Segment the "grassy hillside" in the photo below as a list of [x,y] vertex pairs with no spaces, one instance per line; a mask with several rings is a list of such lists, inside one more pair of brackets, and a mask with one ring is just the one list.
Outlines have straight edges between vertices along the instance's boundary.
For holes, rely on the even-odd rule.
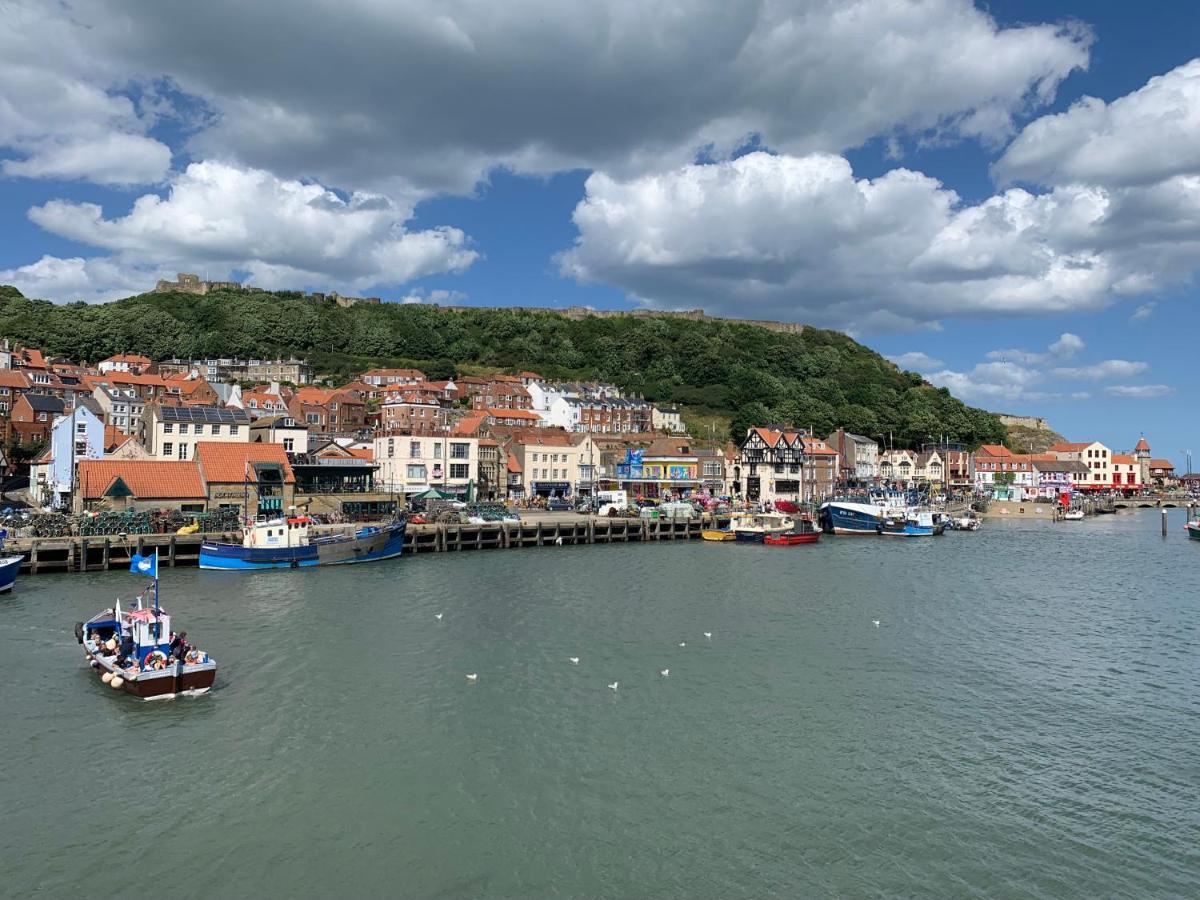
[[415,365],[437,374],[474,368],[533,369],[548,377],[607,379],[652,401],[682,403],[693,417],[728,420],[733,434],[743,434],[746,425],[780,421],[826,433],[839,424],[868,436],[891,432],[896,442],[917,443],[942,434],[971,443],[1003,440],[1006,431],[994,414],[968,407],[839,332],[814,329],[791,335],[735,322],[626,317],[571,320],[554,313],[492,309],[452,312],[425,305],[379,304],[343,308],[293,292],[218,291],[202,297],[188,294],[145,294],[102,305],[59,305],[25,298],[13,289],[0,288],[0,335],[57,353],[94,362],[115,352],[136,351],[158,359],[172,357],[302,355],[320,370],[344,377],[369,364]]

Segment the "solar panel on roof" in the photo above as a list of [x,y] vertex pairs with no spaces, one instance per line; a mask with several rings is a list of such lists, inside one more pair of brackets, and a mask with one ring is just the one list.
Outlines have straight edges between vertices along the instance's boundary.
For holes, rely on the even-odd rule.
[[172,422],[231,423],[243,423],[249,421],[248,415],[242,410],[217,407],[162,407],[160,411],[162,420]]

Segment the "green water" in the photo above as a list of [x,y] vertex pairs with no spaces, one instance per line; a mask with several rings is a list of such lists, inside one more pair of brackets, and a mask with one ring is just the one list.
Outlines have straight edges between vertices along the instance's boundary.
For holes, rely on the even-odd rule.
[[328,896],[479,897],[1192,897],[1200,895],[1200,598],[1196,589],[1200,542],[1187,542],[1176,510],[1168,539],[1159,537],[1157,511],[1072,523],[988,523],[981,532],[914,541],[829,537],[813,548],[690,543],[434,554],[356,567],[254,574],[168,572],[162,596],[181,626],[222,665],[211,696],[146,704],[105,688],[83,663],[71,626],[140,583],[124,573],[24,578],[0,606],[4,723],[0,731],[0,865],[7,897],[156,892],[176,897]]

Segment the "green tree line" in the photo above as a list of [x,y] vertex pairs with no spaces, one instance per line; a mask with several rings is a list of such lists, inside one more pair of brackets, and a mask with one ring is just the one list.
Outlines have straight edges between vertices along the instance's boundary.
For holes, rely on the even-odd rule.
[[1003,441],[1006,429],[992,413],[969,407],[839,332],[813,328],[794,335],[729,321],[628,317],[570,319],[552,312],[497,309],[449,311],[422,304],[366,304],[344,307],[295,292],[218,291],[202,296],[179,293],[143,294],[107,304],[58,304],[25,298],[14,288],[0,287],[0,335],[53,353],[93,362],[118,352],[139,352],[152,358],[305,356],[320,370],[345,378],[366,365],[415,365],[443,377],[460,368],[532,369],[550,378],[604,379],[655,402],[678,403],[696,411],[729,415],[732,435],[743,436],[747,426],[774,422],[812,428],[822,436],[838,426],[869,436],[889,435],[897,446],[944,437],[972,444]]

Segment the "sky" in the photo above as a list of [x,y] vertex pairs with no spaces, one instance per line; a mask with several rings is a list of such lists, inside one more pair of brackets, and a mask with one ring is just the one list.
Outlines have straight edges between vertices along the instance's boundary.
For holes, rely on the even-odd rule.
[[322,0],[123,3],[118,0],[0,0],[0,282],[57,302],[104,302],[144,290],[180,270],[272,288],[335,290],[398,302],[705,310],[714,315],[794,321],[843,330],[967,402],[994,410],[1042,416],[1066,436],[1128,450],[1144,432],[1155,453],[1181,466],[1200,438],[1190,381],[1200,343],[1192,312],[1200,256],[1200,22],[1188,5],[1067,0],[973,3],[968,0],[684,0],[664,5],[625,0],[342,0],[334,16]]

